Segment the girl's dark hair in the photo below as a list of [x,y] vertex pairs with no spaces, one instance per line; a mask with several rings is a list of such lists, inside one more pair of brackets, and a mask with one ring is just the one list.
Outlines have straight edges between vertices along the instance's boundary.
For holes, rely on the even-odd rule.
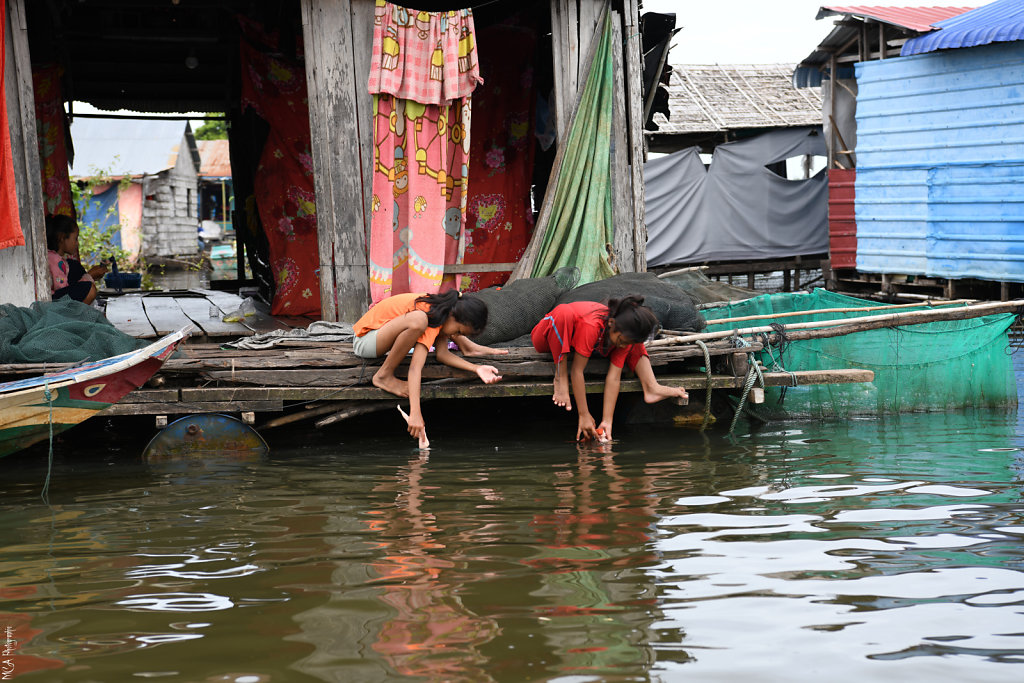
[[430,307],[428,314],[428,327],[440,327],[451,314],[458,322],[470,326],[474,333],[479,333],[486,327],[488,316],[488,309],[486,303],[477,297],[469,296],[461,296],[457,290],[449,290],[443,293],[426,295],[416,298],[416,302],[426,302]]
[[608,308],[608,314],[607,319],[614,319],[616,329],[628,339],[635,343],[642,343],[649,339],[660,327],[658,319],[650,309],[643,305],[644,297],[640,295],[630,294],[618,299],[610,299],[607,304]]
[[45,221],[46,241],[48,250],[57,251],[59,241],[62,237],[76,233],[79,229],[78,225],[74,218],[63,214],[59,215],[46,216]]

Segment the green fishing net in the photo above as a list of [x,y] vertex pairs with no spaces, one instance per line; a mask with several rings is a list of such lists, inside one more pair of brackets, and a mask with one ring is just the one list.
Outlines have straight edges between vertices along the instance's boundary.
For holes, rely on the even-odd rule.
[[98,360],[140,348],[145,344],[116,329],[96,308],[65,297],[54,301],[34,302],[30,307],[19,307],[9,304],[0,305],[0,364],[28,363],[73,363]]

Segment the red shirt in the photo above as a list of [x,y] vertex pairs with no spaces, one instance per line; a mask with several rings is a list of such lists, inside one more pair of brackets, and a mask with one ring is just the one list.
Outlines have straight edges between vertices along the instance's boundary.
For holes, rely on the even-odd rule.
[[581,301],[558,305],[536,325],[531,335],[535,348],[539,351],[550,351],[556,362],[572,350],[586,357],[608,357],[611,363],[621,369],[632,352],[635,359],[631,363],[631,368],[641,356],[648,355],[646,349],[642,343],[633,344],[624,348],[615,348],[604,336],[608,308],[604,304],[587,301]]

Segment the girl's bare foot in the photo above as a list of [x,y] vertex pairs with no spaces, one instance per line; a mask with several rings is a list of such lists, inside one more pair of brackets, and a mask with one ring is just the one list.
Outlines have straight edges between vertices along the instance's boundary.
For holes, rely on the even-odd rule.
[[688,400],[688,394],[684,388],[680,387],[670,387],[660,384],[656,384],[651,390],[644,388],[644,401],[647,403],[655,403],[670,398],[677,398],[683,400]]
[[572,409],[571,405],[568,382],[567,379],[556,376],[554,380],[554,391],[552,400],[555,405],[566,409],[567,411]]
[[382,375],[378,372],[372,378],[373,385],[383,390],[400,397],[408,397],[408,386],[406,381],[399,379],[393,375]]

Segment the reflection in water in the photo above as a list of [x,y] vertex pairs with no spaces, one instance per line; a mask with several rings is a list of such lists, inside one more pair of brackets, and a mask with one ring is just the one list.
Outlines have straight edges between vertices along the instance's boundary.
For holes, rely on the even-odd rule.
[[425,454],[410,454],[404,439],[361,438],[357,447],[332,444],[273,450],[271,458],[199,468],[115,462],[100,454],[56,464],[48,509],[37,499],[42,470],[30,461],[9,460],[0,530],[0,621],[13,630],[19,672],[39,681],[131,680],[140,677],[187,681],[821,680],[1016,681],[1024,658],[1024,523],[1020,487],[1024,441],[1016,415],[983,412],[772,426],[736,439],[672,429],[618,434],[620,442],[591,449],[559,442],[542,430],[493,443],[476,436]]

